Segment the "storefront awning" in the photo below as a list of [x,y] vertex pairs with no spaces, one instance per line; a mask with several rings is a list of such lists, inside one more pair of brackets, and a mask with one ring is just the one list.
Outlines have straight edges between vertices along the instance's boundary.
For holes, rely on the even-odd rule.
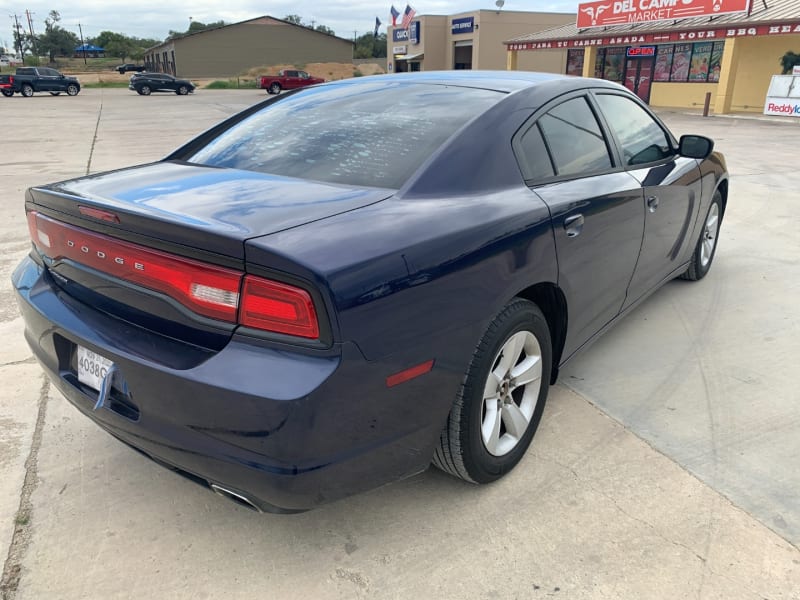
[[419,60],[423,58],[424,58],[424,53],[419,53],[417,54],[407,55],[400,57],[397,58],[400,60],[404,60],[408,61],[413,60]]

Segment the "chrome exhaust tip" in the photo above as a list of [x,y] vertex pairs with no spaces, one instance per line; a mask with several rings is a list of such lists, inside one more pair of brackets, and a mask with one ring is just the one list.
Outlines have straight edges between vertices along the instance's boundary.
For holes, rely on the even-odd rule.
[[253,510],[259,513],[264,512],[255,503],[242,494],[223,487],[219,485],[209,482],[210,487],[215,493],[249,509]]

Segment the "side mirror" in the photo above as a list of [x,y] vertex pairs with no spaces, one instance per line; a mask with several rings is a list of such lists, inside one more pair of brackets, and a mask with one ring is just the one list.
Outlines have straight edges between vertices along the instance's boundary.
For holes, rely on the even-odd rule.
[[709,138],[697,135],[685,135],[680,138],[678,151],[681,156],[697,159],[705,159],[712,153],[714,146],[714,142]]

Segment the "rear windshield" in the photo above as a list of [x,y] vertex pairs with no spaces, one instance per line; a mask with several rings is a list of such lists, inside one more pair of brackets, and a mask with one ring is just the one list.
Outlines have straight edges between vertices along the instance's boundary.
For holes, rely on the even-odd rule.
[[342,184],[398,189],[436,149],[469,120],[502,98],[503,93],[487,90],[428,84],[376,83],[328,86],[307,89],[272,104],[231,127],[189,158],[190,162]]

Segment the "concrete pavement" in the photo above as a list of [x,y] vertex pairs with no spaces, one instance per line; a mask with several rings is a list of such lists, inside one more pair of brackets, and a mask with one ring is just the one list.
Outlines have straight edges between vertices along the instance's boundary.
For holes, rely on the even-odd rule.
[[732,175],[731,196],[714,269],[701,283],[671,282],[568,367],[552,394],[533,448],[512,475],[489,487],[473,487],[434,471],[297,516],[255,515],[149,462],[102,432],[48,387],[26,348],[10,290],[9,273],[28,249],[21,194],[30,185],[157,159],[206,127],[266,96],[256,91],[200,91],[192,96],[154,95],[145,99],[125,90],[86,90],[76,97],[2,98],[9,161],[0,165],[0,244],[0,340],[0,542],[4,554],[3,598],[347,598],[677,598],[800,598],[800,501],[800,436],[795,435],[800,414],[791,366],[797,353],[798,233],[790,227],[794,205],[800,198],[800,174],[788,167],[800,129],[779,123],[666,114],[676,133],[707,133],[727,155]]

